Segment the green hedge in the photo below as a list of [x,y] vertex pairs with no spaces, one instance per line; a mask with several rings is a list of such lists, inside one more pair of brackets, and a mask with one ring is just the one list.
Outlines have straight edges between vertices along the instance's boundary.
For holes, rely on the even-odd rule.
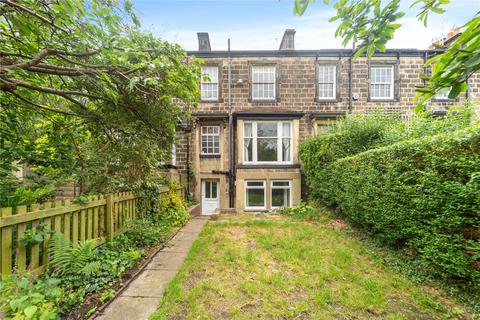
[[373,149],[332,162],[322,162],[321,156],[334,137],[330,135],[322,140],[309,141],[301,148],[301,156],[303,160],[307,178],[313,197],[328,201],[339,208],[344,216],[352,222],[365,228],[382,240],[391,244],[408,247],[416,251],[422,260],[437,273],[450,278],[480,279],[480,124],[464,130],[401,142],[384,147]]

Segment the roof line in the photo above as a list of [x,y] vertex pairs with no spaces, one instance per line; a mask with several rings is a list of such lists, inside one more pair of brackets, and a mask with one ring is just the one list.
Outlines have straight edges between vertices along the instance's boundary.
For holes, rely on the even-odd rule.
[[[343,55],[347,56],[351,54],[353,50],[351,49],[321,49],[317,50],[243,50],[225,51],[223,50],[206,52],[196,51],[187,51],[188,55],[193,55],[199,57],[225,57],[229,54],[232,56],[286,56],[284,57],[293,56],[334,56]],[[387,56],[400,54],[412,56],[420,56],[426,53],[430,53],[437,54],[442,52],[445,50],[433,49],[423,49],[406,48],[402,49],[387,49],[386,52],[376,52],[374,56]]]

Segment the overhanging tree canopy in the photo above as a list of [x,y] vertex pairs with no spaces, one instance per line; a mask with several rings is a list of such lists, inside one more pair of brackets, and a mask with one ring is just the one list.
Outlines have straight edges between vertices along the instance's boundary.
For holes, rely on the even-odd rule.
[[[180,46],[159,40],[151,34],[141,31],[138,20],[133,11],[130,1],[100,0],[0,0],[0,107],[2,112],[9,110],[9,117],[21,117],[26,111],[32,119],[43,118],[53,122],[65,124],[57,127],[66,132],[81,131],[80,137],[68,136],[70,145],[76,156],[76,167],[93,167],[93,163],[105,167],[104,175],[115,167],[114,173],[124,170],[130,175],[146,170],[145,166],[151,167],[169,152],[176,126],[197,104],[199,95],[197,85],[200,72],[199,61],[189,56]],[[26,157],[18,150],[2,161],[12,161],[27,162]]]
[[[384,52],[388,41],[393,38],[395,30],[402,26],[397,21],[405,15],[400,9],[400,0],[390,0],[386,1],[378,0],[339,0],[333,4],[337,14],[331,18],[330,22],[338,21],[339,25],[335,35],[343,38],[343,45],[353,42],[356,46],[355,58],[364,55],[371,57],[377,51]],[[428,101],[444,88],[450,89],[449,98],[454,99],[461,93],[467,90],[466,80],[474,73],[480,71],[480,12],[473,13],[472,19],[462,27],[462,34],[448,47],[442,49],[446,51],[426,61],[428,66],[432,65],[432,76],[424,76],[430,85],[418,88],[418,109],[422,109],[427,101]],[[445,12],[444,6],[449,4],[450,0],[412,0],[411,7],[419,7],[417,18],[427,26],[428,17],[430,13],[441,14]],[[316,0],[295,0],[294,13],[300,15],[304,13],[310,3]],[[331,0],[322,0],[326,4],[330,4]]]

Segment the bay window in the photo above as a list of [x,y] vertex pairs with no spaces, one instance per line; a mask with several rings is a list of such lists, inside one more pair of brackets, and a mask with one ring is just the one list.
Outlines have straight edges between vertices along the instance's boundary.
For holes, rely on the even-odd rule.
[[292,122],[256,121],[258,122],[244,122],[244,163],[291,163],[292,159]]

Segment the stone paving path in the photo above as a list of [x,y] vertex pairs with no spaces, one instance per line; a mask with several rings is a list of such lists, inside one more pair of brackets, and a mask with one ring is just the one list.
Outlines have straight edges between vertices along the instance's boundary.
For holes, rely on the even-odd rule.
[[176,274],[182,265],[186,256],[189,251],[192,244],[208,220],[204,217],[193,217],[172,239],[167,246],[154,256],[139,276],[129,284],[122,294],[115,299],[103,312],[95,317],[95,319],[102,320],[146,320],[157,308],[164,291],[165,287]]

